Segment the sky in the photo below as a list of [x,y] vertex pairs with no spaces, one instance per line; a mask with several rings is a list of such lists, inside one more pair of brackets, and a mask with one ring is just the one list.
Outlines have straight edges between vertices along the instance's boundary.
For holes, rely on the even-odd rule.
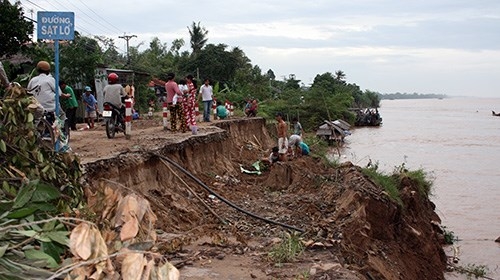
[[26,16],[36,18],[37,11],[71,11],[75,13],[75,29],[86,36],[105,36],[113,39],[120,52],[126,52],[125,40],[117,37],[125,34],[138,36],[129,41],[130,45],[147,47],[152,38],[157,37],[169,47],[174,39],[182,38],[186,43],[182,50],[190,50],[188,26],[195,22],[207,29],[208,44],[226,44],[229,48],[236,47],[242,49],[253,65],[258,65],[265,74],[271,68],[279,81],[292,75],[306,85],[311,84],[316,75],[340,70],[346,73],[346,82],[357,84],[361,89],[385,93],[431,93],[458,96],[500,97],[500,0],[421,0],[417,1],[401,0],[326,0],[304,1],[261,0],[243,1],[237,0],[185,1],[155,0],[140,1],[124,0],[20,0]]

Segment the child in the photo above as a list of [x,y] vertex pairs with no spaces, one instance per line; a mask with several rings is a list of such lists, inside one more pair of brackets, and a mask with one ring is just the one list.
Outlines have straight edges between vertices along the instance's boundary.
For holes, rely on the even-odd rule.
[[216,114],[216,116],[220,119],[224,119],[228,116],[228,112],[224,105],[223,106],[221,101],[217,101]]
[[94,120],[96,117],[97,105],[97,101],[93,95],[92,96],[92,91],[90,87],[86,85],[85,90],[85,92],[82,97],[83,102],[85,106],[85,118],[88,125],[90,129],[94,128]]
[[268,158],[267,156],[261,160],[264,164],[271,166],[272,165],[280,160],[279,148],[276,146],[272,148],[272,151]]

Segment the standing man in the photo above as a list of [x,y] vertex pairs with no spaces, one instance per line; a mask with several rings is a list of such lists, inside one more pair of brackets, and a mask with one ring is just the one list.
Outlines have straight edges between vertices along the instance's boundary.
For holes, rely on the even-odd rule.
[[182,107],[180,106],[181,102],[179,102],[177,97],[174,105],[173,99],[177,96],[182,96],[182,94],[177,83],[174,80],[175,74],[170,72],[167,76],[167,83],[165,84],[166,96],[166,100],[168,108],[170,112],[170,129],[173,133],[177,132],[177,125],[178,121],[181,121],[181,128],[185,133],[185,126],[182,126],[182,122],[184,122]]
[[279,151],[280,161],[286,161],[286,155],[288,151],[287,127],[286,123],[283,119],[283,114],[279,111],[276,115],[276,119],[278,123],[277,125],[278,145]]
[[68,86],[64,80],[60,80],[59,83],[60,88],[63,92],[61,96],[61,106],[65,112],[67,116],[68,125],[71,130],[75,131],[77,130],[76,125],[76,113],[78,106],[78,102],[74,93],[73,89],[69,86]]
[[85,106],[85,120],[91,129],[94,127],[94,120],[97,116],[96,112],[97,108],[97,101],[93,95],[92,96],[91,88],[88,86],[85,87],[85,92],[82,97],[83,102]]
[[203,121],[206,122],[210,122],[210,111],[212,106],[213,98],[213,91],[212,87],[208,78],[207,77],[204,81],[204,85],[200,87],[200,91],[198,97],[198,101],[201,97],[202,99],[204,108],[203,115]]
[[294,117],[292,120],[292,121],[294,128],[293,133],[294,135],[298,135],[301,139],[302,138],[303,130],[301,123],[299,122],[297,117]]

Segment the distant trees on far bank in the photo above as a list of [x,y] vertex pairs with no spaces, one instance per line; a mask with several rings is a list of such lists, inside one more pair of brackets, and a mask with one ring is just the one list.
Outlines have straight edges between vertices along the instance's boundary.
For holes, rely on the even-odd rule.
[[402,93],[396,92],[398,93],[382,94],[379,93],[380,100],[381,99],[431,99],[440,99],[447,98],[447,96],[443,94],[427,94],[411,93],[413,94],[406,93]]

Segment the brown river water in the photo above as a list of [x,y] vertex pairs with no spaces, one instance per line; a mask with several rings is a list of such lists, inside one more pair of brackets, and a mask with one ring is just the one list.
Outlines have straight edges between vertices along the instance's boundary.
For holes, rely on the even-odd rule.
[[[395,167],[403,164],[411,170],[424,169],[434,181],[432,201],[436,204],[438,213],[442,220],[442,224],[460,240],[456,243],[460,250],[460,265],[474,264],[488,266],[489,272],[488,277],[500,280],[500,244],[493,241],[500,236],[500,118],[491,114],[492,110],[500,111],[500,98],[473,98],[457,97],[441,99],[383,100],[379,111],[383,119],[383,125],[379,127],[365,127],[353,129],[352,135],[348,136],[342,153],[342,161],[348,160],[359,166],[366,166],[369,160],[379,165],[379,170],[389,173],[393,171]],[[467,279],[448,272],[447,279]],[[453,255],[452,248],[445,248],[447,255]]]

